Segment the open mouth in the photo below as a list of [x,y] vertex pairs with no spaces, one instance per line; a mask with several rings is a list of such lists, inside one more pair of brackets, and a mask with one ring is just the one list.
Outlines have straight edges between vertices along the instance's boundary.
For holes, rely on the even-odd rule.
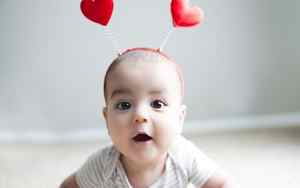
[[133,140],[137,142],[146,142],[152,140],[152,137],[148,135],[145,133],[141,133],[137,134],[137,135],[133,137]]

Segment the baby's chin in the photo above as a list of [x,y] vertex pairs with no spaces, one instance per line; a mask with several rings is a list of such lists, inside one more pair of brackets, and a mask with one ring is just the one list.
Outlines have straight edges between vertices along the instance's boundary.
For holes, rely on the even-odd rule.
[[164,157],[165,157],[167,152],[163,150],[159,150],[158,148],[153,147],[149,147],[142,149],[134,149],[134,147],[131,147],[130,151],[127,151],[127,152],[123,154],[123,156],[131,161],[134,161],[140,163],[149,163],[154,162]]

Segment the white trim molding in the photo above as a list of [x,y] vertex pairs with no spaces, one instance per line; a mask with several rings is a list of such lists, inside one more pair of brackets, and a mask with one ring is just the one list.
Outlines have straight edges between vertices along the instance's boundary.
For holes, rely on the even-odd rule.
[[212,120],[194,121],[188,122],[184,129],[184,133],[187,134],[200,133],[204,133],[224,131],[247,130],[252,129],[256,129],[279,128],[300,126],[300,111],[295,113],[282,114],[272,115],[267,115],[247,116],[231,118],[216,119]]

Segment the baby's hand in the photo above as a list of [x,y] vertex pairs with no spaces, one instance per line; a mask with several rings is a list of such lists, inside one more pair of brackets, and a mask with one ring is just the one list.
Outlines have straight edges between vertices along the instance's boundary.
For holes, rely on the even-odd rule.
[[62,184],[61,184],[59,188],[79,188],[79,187],[76,182],[75,178],[75,174],[70,175],[68,178],[66,178]]

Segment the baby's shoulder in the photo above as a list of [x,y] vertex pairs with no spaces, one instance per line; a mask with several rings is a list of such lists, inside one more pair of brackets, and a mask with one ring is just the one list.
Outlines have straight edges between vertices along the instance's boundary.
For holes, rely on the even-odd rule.
[[173,160],[179,166],[184,169],[192,169],[196,162],[197,163],[201,165],[204,163],[210,162],[210,160],[204,152],[192,142],[180,135],[172,145],[169,151],[170,156]]
[[194,154],[193,154],[192,150],[194,150],[192,143],[188,140],[182,136],[178,136],[171,146],[168,153],[169,153],[169,156],[172,160],[175,165],[179,167],[184,169],[185,167],[190,166],[192,161],[193,161]]
[[119,154],[119,153],[113,145],[107,145],[103,147],[97,151],[93,154],[92,154],[90,158],[95,158],[96,160],[100,160],[106,164],[107,164],[107,162],[114,158],[116,158]]
[[113,146],[107,146],[95,152],[91,155],[88,158],[78,171],[76,173],[76,180],[80,187],[86,187],[87,184],[93,186],[103,187],[102,185],[104,181],[111,173],[113,168],[112,168],[119,154]]
[[182,136],[178,136],[170,148],[169,153],[175,157],[180,159],[183,158],[191,158],[197,153],[202,153],[202,151],[190,141],[184,137]]
[[112,145],[108,145],[101,148],[96,151],[89,156],[83,165],[84,166],[90,164],[97,165],[98,169],[99,168],[105,167],[103,166],[106,165],[108,160],[112,158],[113,156],[117,154],[115,151],[113,146]]

